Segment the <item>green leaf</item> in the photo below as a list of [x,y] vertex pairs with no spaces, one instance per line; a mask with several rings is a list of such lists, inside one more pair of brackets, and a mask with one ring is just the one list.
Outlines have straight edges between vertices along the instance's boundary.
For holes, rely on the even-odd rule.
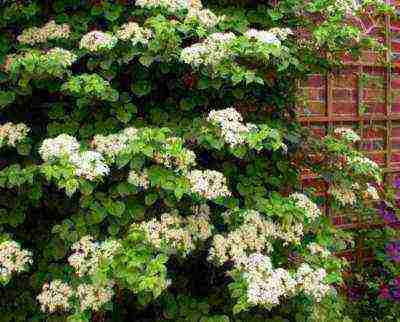
[[145,203],[147,206],[151,206],[152,205],[156,202],[158,198],[158,194],[154,193],[150,193],[146,195],[145,199]]

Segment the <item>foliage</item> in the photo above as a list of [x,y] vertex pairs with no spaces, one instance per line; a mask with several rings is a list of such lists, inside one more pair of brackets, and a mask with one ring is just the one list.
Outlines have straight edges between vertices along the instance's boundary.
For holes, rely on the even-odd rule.
[[0,245],[1,305],[3,321],[67,320],[72,321],[122,320],[227,321],[329,321],[348,320],[343,303],[335,288],[342,284],[342,272],[347,263],[331,254],[341,249],[342,238],[319,208],[325,200],[311,189],[301,189],[301,175],[306,169],[320,176],[332,187],[327,202],[361,213],[378,194],[376,186],[382,180],[379,166],[355,150],[356,134],[348,129],[337,129],[323,138],[316,137],[296,121],[296,84],[310,73],[326,71],[337,65],[342,54],[358,54],[363,47],[371,44],[351,21],[365,9],[377,14],[393,15],[393,8],[380,2],[367,1],[365,7],[352,7],[352,1],[316,0],[283,0],[276,6],[249,1],[208,3],[213,12],[196,0],[68,1],[4,1],[0,8],[0,60],[2,64],[0,75],[0,219],[2,237]]

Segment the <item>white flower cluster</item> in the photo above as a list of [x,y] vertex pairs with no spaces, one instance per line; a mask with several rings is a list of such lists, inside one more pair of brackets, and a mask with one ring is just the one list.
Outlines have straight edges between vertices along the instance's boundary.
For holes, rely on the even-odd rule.
[[95,52],[108,49],[108,50],[113,48],[116,44],[117,42],[117,38],[111,34],[100,31],[95,30],[88,33],[83,36],[80,41],[80,48],[83,49],[87,49],[88,51]]
[[110,159],[114,160],[116,156],[128,147],[129,142],[134,141],[137,137],[138,130],[133,127],[129,127],[116,134],[112,134],[107,136],[100,135],[96,135],[93,139],[91,143],[92,148],[94,148],[98,152]]
[[275,45],[280,47],[281,43],[277,36],[273,33],[269,31],[252,29],[247,30],[244,35],[248,38],[256,40],[266,44],[270,44]]
[[281,28],[275,27],[270,29],[269,28],[269,32],[273,34],[278,37],[278,38],[282,40],[286,40],[287,39],[289,35],[293,35],[294,34],[292,30],[289,28]]
[[199,170],[193,170],[187,174],[191,187],[192,193],[196,193],[207,199],[214,199],[220,197],[226,197],[231,195],[231,193],[228,189],[227,185],[227,181],[223,174],[217,171],[211,170],[207,170],[203,171]]
[[99,177],[107,175],[110,171],[109,166],[105,163],[104,158],[99,152],[93,151],[85,151],[80,153],[72,155],[70,160],[74,166],[76,166],[75,174],[79,177],[81,177],[92,181]]
[[0,147],[5,146],[9,146],[14,147],[25,139],[29,131],[29,128],[24,124],[23,123],[15,124],[14,124],[10,122],[0,125]]
[[296,203],[297,207],[302,208],[305,212],[307,218],[312,221],[316,220],[317,218],[321,216],[321,211],[318,206],[305,195],[300,193],[294,193],[290,195],[290,198]]
[[281,299],[293,295],[296,291],[296,281],[287,270],[281,268],[275,269],[273,267],[270,258],[259,253],[255,253],[247,257],[244,263],[244,273],[243,275],[248,285],[247,294],[247,300],[252,305],[259,305],[269,309],[279,304]]
[[211,10],[207,9],[191,9],[186,17],[185,21],[196,20],[203,27],[207,29],[211,29],[215,27],[220,21],[224,19],[224,17],[219,17],[214,14]]
[[221,131],[221,134],[225,141],[232,147],[245,143],[245,138],[243,134],[253,131],[257,130],[257,126],[250,124],[246,125],[242,123],[243,119],[240,113],[233,108],[229,108],[221,110],[212,110],[207,117],[207,121],[219,127]]
[[52,282],[44,284],[41,293],[37,296],[37,300],[38,300],[41,306],[41,311],[46,312],[53,313],[57,311],[68,311],[71,307],[70,300],[74,293],[74,292],[70,286],[60,280],[53,280]]
[[303,235],[303,226],[300,224],[295,224],[285,228],[279,226],[271,221],[264,219],[257,211],[249,210],[244,213],[244,222],[236,229],[230,232],[225,236],[218,234],[214,236],[212,246],[209,252],[209,260],[221,265],[228,261],[232,261],[235,266],[239,266],[246,261],[248,254],[265,252],[268,253],[272,251],[272,246],[271,242],[276,239],[282,240],[285,244],[290,243],[299,243]]
[[379,195],[376,188],[370,184],[368,182],[367,187],[367,188],[365,192],[365,198],[367,199],[371,198],[369,199],[375,200],[375,201],[380,199]]
[[216,33],[212,34],[202,42],[194,44],[190,46],[183,49],[180,58],[184,63],[192,65],[194,67],[198,67],[202,65],[214,67],[223,61],[232,57],[232,52],[229,47],[229,43],[235,39],[236,35],[231,32],[227,33]]
[[25,44],[34,45],[34,44],[47,42],[49,39],[53,39],[68,38],[70,34],[70,28],[67,24],[57,25],[53,19],[46,24],[42,27],[38,28],[39,27],[34,27],[24,30],[21,35],[18,36],[17,39],[21,44]]
[[120,27],[120,28],[116,33],[116,37],[121,40],[126,41],[130,40],[133,46],[134,45],[139,44],[139,43],[143,45],[147,45],[149,41],[153,36],[153,32],[149,29],[141,27],[136,23],[134,22],[128,22]]
[[347,162],[349,165],[357,175],[366,175],[373,176],[374,178],[377,182],[381,182],[382,180],[382,176],[381,172],[382,172],[378,164],[367,157],[361,156],[352,156],[347,158]]
[[254,253],[246,257],[240,268],[244,278],[247,283],[247,302],[252,305],[258,305],[270,309],[275,306],[279,305],[281,300],[295,295],[301,292],[319,302],[325,297],[330,290],[329,285],[325,284],[324,280],[326,273],[324,269],[314,269],[304,262],[294,274],[282,268],[273,268],[270,257],[258,253]]
[[47,62],[51,64],[53,62],[55,62],[65,68],[69,67],[77,60],[77,56],[68,50],[62,48],[56,47],[51,49],[46,53],[46,58]]
[[61,158],[64,158],[70,162],[75,168],[75,175],[82,177],[88,180],[93,180],[108,174],[110,170],[103,157],[99,152],[93,151],[89,151],[79,152],[80,145],[76,138],[66,134],[62,134],[54,138],[44,140],[39,150],[39,153],[44,161],[56,161]]
[[133,170],[129,172],[128,178],[127,182],[135,186],[144,190],[146,190],[149,188],[150,182],[146,170],[142,171],[142,173],[139,173]]
[[119,250],[121,246],[118,242],[113,240],[107,241],[101,242],[103,243],[94,242],[91,236],[83,237],[71,247],[74,252],[68,259],[69,264],[74,268],[78,276],[81,277],[87,275],[94,275],[97,271],[102,261],[111,259]]
[[176,13],[183,10],[188,10],[192,8],[197,8],[201,9],[202,5],[200,0],[136,0],[136,5],[140,7],[150,9],[159,8],[163,8],[167,10],[171,13]]
[[66,134],[61,134],[55,138],[45,139],[39,149],[39,153],[44,161],[51,161],[59,159],[64,157],[69,158],[69,157],[78,153],[80,148],[80,145],[76,138]]
[[[55,47],[47,51],[41,51],[34,49],[30,50],[17,54],[8,55],[6,59],[6,63],[4,65],[4,70],[7,72],[11,72],[13,69],[17,71],[28,64],[33,68],[32,74],[39,76],[48,72],[53,75],[59,76],[60,72],[69,67],[77,60],[77,56],[70,51],[59,47]],[[49,66],[53,67],[50,69],[46,68]]]
[[148,242],[153,245],[156,249],[166,251],[167,253],[174,254],[179,253],[185,256],[187,255],[195,249],[197,244],[208,239],[211,235],[211,227],[209,221],[209,217],[205,214],[199,214],[191,216],[185,218],[174,214],[165,213],[161,215],[160,222],[155,219],[148,222],[141,223],[138,227],[145,232]]
[[0,280],[4,281],[8,281],[11,277],[13,273],[18,273],[22,272],[26,270],[28,265],[32,263],[32,253],[26,250],[21,249],[20,245],[14,241],[5,241],[0,244]]
[[314,242],[311,243],[307,245],[307,246],[312,256],[313,255],[318,255],[322,257],[323,258],[329,258],[327,257],[331,256],[331,252],[329,250],[322,246]]
[[327,295],[330,290],[330,286],[324,283],[324,280],[326,276],[326,271],[322,268],[314,269],[309,265],[307,263],[303,263],[297,270],[295,277],[297,284],[297,289],[303,291],[305,295],[312,297],[315,301],[319,302]]
[[106,286],[94,284],[80,284],[76,290],[76,294],[79,300],[80,304],[80,310],[82,311],[86,310],[97,311],[105,304],[111,301],[112,297],[113,297],[114,293],[113,289],[114,283],[111,282]]
[[357,198],[355,192],[350,189],[343,186],[333,184],[331,184],[327,192],[331,195],[344,206],[348,205],[352,206],[353,205],[357,202]]
[[355,133],[352,129],[348,128],[343,128],[336,128],[334,131],[335,134],[340,136],[344,138],[346,140],[353,143],[361,140],[358,134]]

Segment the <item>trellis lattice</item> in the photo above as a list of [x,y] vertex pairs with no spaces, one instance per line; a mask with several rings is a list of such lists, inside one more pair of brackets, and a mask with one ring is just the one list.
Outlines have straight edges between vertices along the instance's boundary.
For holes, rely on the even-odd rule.
[[[359,148],[367,153],[370,157],[385,169],[385,184],[391,184],[395,178],[400,177],[400,22],[388,16],[378,18],[366,16],[361,19],[354,20],[365,32],[387,47],[386,51],[382,53],[365,51],[358,60],[348,57],[343,57],[343,67],[326,75],[310,75],[306,81],[300,84],[301,102],[298,107],[302,124],[309,127],[318,135],[324,135],[329,131],[337,127],[348,127],[356,130],[362,139]],[[357,215],[337,213],[325,206],[327,215],[331,217],[336,226],[342,228],[369,228],[378,227],[382,224],[374,214],[369,218],[361,217]],[[322,194],[326,194],[327,187],[323,180],[314,177],[305,173],[303,177],[304,186],[314,186]],[[400,1],[396,1],[396,7],[400,9]]]

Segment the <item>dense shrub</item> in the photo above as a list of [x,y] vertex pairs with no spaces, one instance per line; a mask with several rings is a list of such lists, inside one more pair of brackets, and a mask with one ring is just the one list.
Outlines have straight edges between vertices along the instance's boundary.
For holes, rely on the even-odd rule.
[[283,319],[301,321],[345,321],[343,300],[335,287],[341,284],[345,262],[331,255],[343,245],[343,234],[335,230],[317,205],[323,202],[313,190],[301,191],[300,172],[306,168],[329,183],[333,205],[360,212],[371,199],[379,198],[374,185],[382,181],[379,167],[353,148],[359,138],[351,129],[336,129],[323,138],[315,137],[296,122],[296,83],[310,73],[327,71],[337,65],[337,61],[343,53],[357,54],[364,46],[380,46],[364,37],[352,21],[366,9],[375,14],[391,13],[390,6],[366,0],[364,7],[355,7],[352,2],[329,0],[282,0],[277,7],[252,1],[210,2],[210,11],[197,0],[69,1],[2,1],[0,53],[3,62],[0,82],[0,207],[1,241],[0,248],[1,320],[8,321],[131,321],[279,321]]

